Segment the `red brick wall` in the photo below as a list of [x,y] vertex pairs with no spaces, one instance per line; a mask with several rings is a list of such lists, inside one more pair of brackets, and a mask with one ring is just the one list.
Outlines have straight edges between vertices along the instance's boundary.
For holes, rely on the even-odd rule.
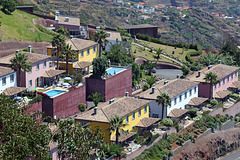
[[34,103],[29,105],[30,108],[29,108],[24,112],[32,114],[36,111],[38,111],[42,112],[42,101],[38,101],[40,102],[36,102]]
[[87,97],[93,93],[97,92],[100,93],[105,96],[105,101],[107,101],[115,97],[120,97],[125,95],[125,92],[129,92],[130,96],[132,92],[132,69],[130,68],[126,70],[111,77],[107,79],[100,79],[92,78],[90,77],[85,79],[86,83],[86,97]]

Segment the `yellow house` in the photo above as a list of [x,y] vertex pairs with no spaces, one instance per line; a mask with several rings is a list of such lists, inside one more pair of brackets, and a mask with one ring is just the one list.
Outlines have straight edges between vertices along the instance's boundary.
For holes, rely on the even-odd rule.
[[145,128],[146,128],[160,120],[161,119],[155,118],[149,118],[149,101],[132,97],[124,97],[116,99],[114,101],[106,102],[100,105],[96,108],[79,115],[75,118],[76,122],[80,122],[82,126],[86,126],[87,125],[93,127],[91,128],[100,127],[102,132],[105,133],[105,137],[104,141],[108,143],[114,142],[116,140],[115,135],[115,133],[110,133],[109,129],[110,127],[110,120],[116,116],[123,117],[124,117],[124,123],[127,124],[124,128],[121,128],[129,133],[125,134],[121,134],[119,138],[119,142],[121,143],[128,140],[130,138],[137,133],[140,129]]
[[[76,51],[75,52],[75,56],[74,59],[69,59],[69,73],[72,74],[76,71],[79,71],[84,72],[89,71],[89,68],[92,64],[93,59],[97,57],[98,50],[97,43],[93,41],[76,38],[74,38],[66,40],[66,44],[68,44],[72,46],[72,50]],[[47,46],[47,54],[52,57],[56,64],[56,57],[56,47],[49,46],[48,48]],[[65,70],[66,70],[66,61],[63,56],[61,52],[59,55],[59,63],[60,69]]]

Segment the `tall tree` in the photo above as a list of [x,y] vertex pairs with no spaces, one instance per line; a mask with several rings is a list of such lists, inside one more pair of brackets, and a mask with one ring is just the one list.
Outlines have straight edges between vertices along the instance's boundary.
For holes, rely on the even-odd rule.
[[18,103],[13,99],[11,99],[7,96],[1,94],[0,97],[0,138],[0,159],[26,159],[30,157],[34,159],[41,159],[50,160],[49,151],[50,149],[48,145],[51,139],[51,131],[46,124],[44,125],[37,123],[43,119],[36,119],[39,118],[39,113],[37,112],[31,115],[24,112],[29,108],[25,107],[20,108]]
[[104,100],[104,96],[99,93],[96,92],[94,93],[93,94],[88,96],[88,99],[92,100],[96,108],[99,102]]
[[74,59],[75,57],[75,53],[73,49],[72,51],[72,45],[66,44],[65,45],[63,48],[63,52],[62,52],[64,57],[66,58],[66,74],[69,74],[69,68],[68,63],[69,65],[69,59]]
[[160,55],[163,54],[163,50],[159,48],[158,48],[155,54],[154,58],[158,59],[157,60],[157,62],[160,58]]
[[164,93],[160,93],[160,95],[158,95],[156,101],[158,104],[158,105],[161,104],[162,106],[162,120],[164,117],[164,108],[168,109],[166,108],[168,107],[166,106],[171,105],[171,100],[168,94]]
[[122,128],[126,126],[127,124],[124,123],[124,117],[115,116],[114,118],[110,119],[110,129],[109,127],[110,132],[116,132],[116,144],[118,145],[120,133],[120,131],[124,133],[126,132],[122,129]]
[[5,13],[6,11],[10,12],[10,13],[15,11],[16,7],[16,2],[13,0],[1,0],[0,2],[0,6],[2,6],[2,9]]
[[60,119],[55,122],[57,127],[53,134],[53,138],[54,142],[57,142],[58,146],[57,157],[63,160],[68,158],[73,159],[78,159],[76,160],[85,159],[90,159],[90,152],[93,150],[97,150],[97,148],[96,148],[99,144],[103,142],[103,134],[102,134],[100,129],[98,128],[93,129],[90,127],[83,127],[79,124],[74,122],[75,121],[71,118],[66,118],[68,119]]
[[151,88],[156,81],[156,77],[153,75],[149,76],[146,78],[147,85],[148,83],[150,87]]
[[213,90],[213,85],[215,85],[220,82],[218,79],[217,75],[214,73],[210,72],[206,74],[204,80],[209,83],[210,83],[209,98],[209,100],[211,100],[213,95],[212,96]]
[[153,62],[149,61],[144,65],[147,67],[148,71],[148,75],[151,76],[152,70],[156,65],[156,63],[151,63]]
[[132,66],[132,82],[135,83],[133,82],[138,82],[140,78],[141,74],[139,73],[141,72],[140,67],[137,63],[133,63]]
[[99,47],[99,57],[101,57],[101,53],[103,49],[104,45],[105,45],[109,42],[105,39],[107,38],[107,33],[103,30],[99,30],[95,32],[97,33],[94,34],[94,38],[97,43],[98,43]]
[[57,29],[57,33],[59,33],[66,36],[68,33],[68,32],[67,28],[65,28],[62,26],[61,26]]
[[54,36],[52,42],[51,43],[53,47],[57,47],[57,68],[59,71],[59,55],[65,45],[65,36],[61,34],[57,34],[59,35]]
[[95,58],[92,63],[93,65],[93,75],[101,77],[102,76],[106,73],[106,71],[108,64],[107,59],[103,57],[97,57],[99,58]]
[[20,88],[22,86],[21,81],[22,80],[21,77],[22,72],[24,71],[28,72],[32,70],[32,65],[29,61],[28,63],[28,56],[24,53],[16,53],[15,56],[16,57],[14,57],[10,60],[11,64],[10,67],[18,72],[19,80],[19,84]]

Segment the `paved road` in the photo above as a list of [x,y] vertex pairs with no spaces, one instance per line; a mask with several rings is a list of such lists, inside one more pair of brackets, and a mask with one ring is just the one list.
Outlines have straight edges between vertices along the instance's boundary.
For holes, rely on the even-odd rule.
[[[162,54],[159,55],[161,56],[175,62],[176,63],[182,65],[180,66],[184,65],[184,64],[166,55]],[[144,46],[134,42],[132,42],[132,44],[138,46],[142,48],[144,48]],[[145,49],[149,51],[150,51],[150,49],[146,47]],[[156,51],[153,51],[153,53],[156,53]]]
[[157,68],[156,73],[152,73],[155,75],[165,79],[173,79],[177,78],[177,74],[179,74],[181,76],[183,75],[182,71],[179,69],[158,69]]
[[236,151],[231,153],[228,155],[222,158],[217,159],[220,160],[240,160],[240,149]]

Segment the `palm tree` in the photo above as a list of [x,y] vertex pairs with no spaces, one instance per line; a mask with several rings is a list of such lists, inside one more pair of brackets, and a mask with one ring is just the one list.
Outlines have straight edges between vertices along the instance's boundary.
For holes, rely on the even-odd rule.
[[160,58],[160,56],[163,52],[163,50],[159,48],[158,48],[155,54],[154,58],[158,59],[157,60],[157,62]]
[[124,127],[128,124],[124,124],[124,117],[115,116],[115,117],[110,119],[110,127],[109,129],[111,133],[112,131],[112,133],[116,131],[116,143],[118,146],[118,140],[120,135],[120,131],[124,133],[127,132],[123,130],[122,127]]
[[72,49],[72,45],[66,44],[65,45],[63,48],[63,55],[66,59],[66,74],[69,74],[69,68],[68,64],[69,62],[69,58],[73,59],[74,57],[75,59],[74,51]]
[[59,35],[54,36],[52,42],[51,43],[53,47],[57,47],[57,68],[59,71],[59,55],[65,45],[65,36],[61,34],[57,34]]
[[158,95],[156,101],[158,104],[158,105],[161,104],[162,106],[162,120],[164,117],[164,110],[165,106],[167,108],[168,105],[171,105],[171,100],[168,94],[164,93],[160,93],[159,97]]
[[209,98],[210,101],[212,99],[212,95],[213,85],[215,85],[220,82],[218,79],[217,75],[214,73],[210,72],[206,74],[204,79],[205,81],[210,83]]
[[146,78],[147,85],[148,83],[150,87],[151,88],[156,81],[156,77],[153,75],[149,76]]
[[99,93],[96,92],[94,93],[93,94],[88,96],[88,99],[91,99],[93,102],[95,106],[96,108],[98,104],[98,103],[103,100],[104,100],[104,96]]
[[94,34],[94,38],[97,43],[98,43],[99,47],[99,57],[101,57],[101,52],[105,43],[105,46],[107,42],[108,43],[107,39],[106,41],[107,35],[107,34],[104,30],[100,30],[98,31]]
[[152,63],[151,61],[148,61],[146,64],[148,71],[148,75],[151,76],[152,69],[156,66],[156,63]]
[[15,70],[18,71],[19,79],[19,86],[20,88],[22,84],[21,83],[21,73],[24,71],[28,72],[32,70],[32,64],[30,62],[26,62],[28,61],[28,56],[24,53],[19,53],[15,54],[15,58],[14,56],[10,61],[11,63],[10,67]]
[[57,30],[56,32],[62,34],[63,35],[67,35],[68,33],[68,32],[67,28],[65,28],[62,26],[60,26]]

